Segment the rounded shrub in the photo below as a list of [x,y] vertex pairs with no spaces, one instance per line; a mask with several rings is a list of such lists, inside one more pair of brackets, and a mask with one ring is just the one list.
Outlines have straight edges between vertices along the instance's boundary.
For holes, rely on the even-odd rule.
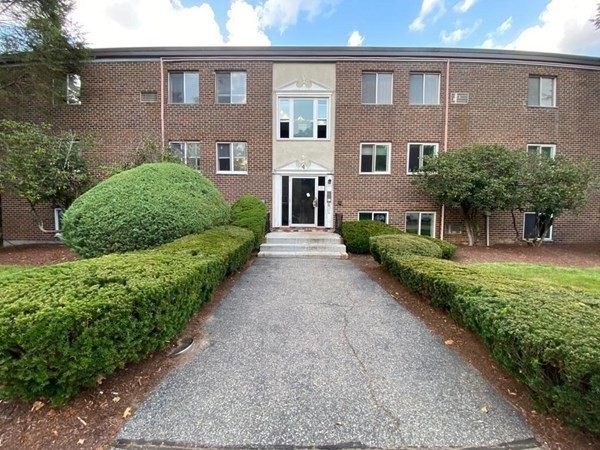
[[341,233],[348,251],[352,253],[369,253],[370,249],[369,239],[374,236],[382,235],[397,234],[402,232],[395,227],[378,221],[348,221],[342,223]]
[[266,226],[267,206],[259,199],[252,195],[244,195],[237,200],[231,207],[232,225],[248,229],[253,232],[255,239],[254,246],[255,250],[258,250],[265,236]]
[[422,236],[426,239],[429,240],[439,246],[442,252],[442,259],[448,259],[448,260],[452,259],[455,254],[457,250],[457,246],[450,242],[430,237]]
[[79,197],[64,214],[62,240],[74,251],[86,258],[112,253],[144,249],[172,241],[186,235],[203,231],[228,222],[230,215],[229,207],[221,194],[212,183],[198,172],[181,164],[171,163],[156,163],[143,165],[110,177]]
[[370,246],[371,252],[375,260],[380,263],[384,260],[386,256],[425,256],[438,259],[442,258],[442,250],[436,243],[417,235],[405,233],[394,235],[385,235],[372,237],[370,240]]

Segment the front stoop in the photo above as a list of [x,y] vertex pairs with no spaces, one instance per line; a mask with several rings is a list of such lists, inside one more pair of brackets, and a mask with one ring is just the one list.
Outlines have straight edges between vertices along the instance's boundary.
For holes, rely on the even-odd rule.
[[345,246],[340,235],[328,232],[310,231],[312,232],[271,232],[266,235],[266,242],[261,245],[258,257],[283,258],[291,257],[314,258],[324,258],[347,259],[348,257]]

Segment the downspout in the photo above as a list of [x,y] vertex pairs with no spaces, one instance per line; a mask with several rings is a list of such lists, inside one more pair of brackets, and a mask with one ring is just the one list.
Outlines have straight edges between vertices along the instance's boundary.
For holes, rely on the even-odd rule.
[[[446,75],[445,92],[446,94],[445,107],[444,140],[443,151],[447,151],[448,143],[448,137],[449,109],[450,91],[449,93],[450,81],[450,59],[448,59],[446,63]],[[445,217],[445,206],[443,203],[441,207],[440,230],[440,239],[444,241]]]
[[161,147],[165,149],[165,129],[164,106],[164,65],[163,56],[160,59],[160,81],[161,89],[160,98],[161,106],[160,104],[161,138]]

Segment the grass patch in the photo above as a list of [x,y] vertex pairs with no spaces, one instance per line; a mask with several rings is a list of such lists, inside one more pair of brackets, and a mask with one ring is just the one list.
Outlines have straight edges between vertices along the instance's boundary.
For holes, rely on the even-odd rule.
[[32,268],[32,266],[22,265],[0,265],[0,277],[7,275],[11,275],[12,274],[21,272],[28,269]]
[[481,264],[473,264],[472,267],[487,273],[492,273],[518,279],[522,279],[540,283],[547,285],[597,294],[600,294],[600,267],[592,268],[575,268],[536,264],[506,263],[485,263]]

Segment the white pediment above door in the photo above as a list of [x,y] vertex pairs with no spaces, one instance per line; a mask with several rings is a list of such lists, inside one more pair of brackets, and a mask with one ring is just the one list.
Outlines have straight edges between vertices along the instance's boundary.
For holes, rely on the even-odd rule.
[[332,89],[309,78],[303,75],[302,77],[290,83],[284,85],[278,88],[277,91],[279,93],[294,92],[303,92],[326,93],[332,93]]
[[302,157],[285,165],[275,169],[275,173],[286,173],[291,172],[302,173],[304,172],[309,173],[332,173],[331,169],[323,166],[309,159]]

